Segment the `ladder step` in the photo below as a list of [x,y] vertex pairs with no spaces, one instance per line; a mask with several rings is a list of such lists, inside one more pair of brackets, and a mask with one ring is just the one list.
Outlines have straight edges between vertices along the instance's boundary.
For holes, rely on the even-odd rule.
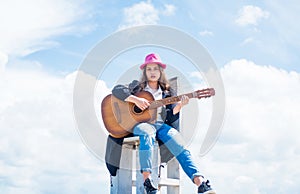
[[123,142],[123,146],[128,147],[126,146],[131,146],[135,147],[139,145],[139,137],[137,136],[132,137],[124,138]]
[[159,186],[174,186],[179,187],[180,185],[180,181],[179,179],[167,178],[161,178],[159,181]]
[[[167,178],[160,178],[159,183],[158,185],[161,186],[168,186],[179,187],[180,185],[180,181],[179,179]],[[136,180],[132,180],[132,185],[135,186],[136,186]]]

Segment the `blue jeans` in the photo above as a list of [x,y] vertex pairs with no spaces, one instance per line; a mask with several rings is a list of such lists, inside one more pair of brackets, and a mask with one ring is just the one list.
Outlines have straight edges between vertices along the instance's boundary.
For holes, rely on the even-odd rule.
[[141,123],[135,126],[133,131],[135,136],[139,136],[140,140],[139,156],[140,160],[141,170],[143,173],[144,171],[151,172],[152,168],[152,158],[154,146],[156,138],[162,141],[164,144],[177,159],[181,166],[184,171],[193,182],[194,176],[201,176],[198,169],[195,165],[191,157],[190,153],[184,146],[184,142],[180,134],[177,130],[173,128],[168,125],[161,122],[156,122],[155,124]]

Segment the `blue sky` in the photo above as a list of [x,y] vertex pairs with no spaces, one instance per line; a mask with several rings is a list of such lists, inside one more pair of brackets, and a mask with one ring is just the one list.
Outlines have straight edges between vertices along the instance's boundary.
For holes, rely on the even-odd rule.
[[[159,24],[171,26],[186,32],[198,40],[205,46],[215,59],[216,63],[220,66],[234,58],[243,58],[250,59],[258,64],[265,65],[271,65],[290,70],[299,70],[297,66],[299,46],[299,39],[296,32],[300,29],[291,22],[297,18],[297,7],[292,2],[282,6],[279,2],[267,1],[219,2],[208,2],[188,1],[184,3],[173,1],[154,1],[148,2],[130,1],[121,3],[117,1],[79,1],[76,3],[71,3],[75,6],[66,9],[73,9],[74,13],[68,13],[66,24],[61,22],[56,25],[55,17],[48,26],[44,26],[37,22],[42,33],[42,40],[38,37],[30,37],[34,41],[23,46],[30,46],[35,52],[23,56],[22,59],[29,60],[36,60],[42,63],[45,69],[50,69],[54,71],[61,70],[69,71],[76,70],[78,66],[87,52],[100,41],[123,26],[127,27],[139,24]],[[52,33],[45,32],[51,27],[55,27]],[[21,41],[26,41],[26,36],[20,34]],[[29,48],[20,48],[17,52],[23,52]],[[144,15],[142,14],[143,6],[148,9]],[[9,50],[7,54],[21,54]],[[38,33],[39,28],[35,31],[33,26],[31,32]],[[43,17],[43,14],[37,12],[37,17]],[[148,19],[139,19],[138,14]],[[29,16],[27,21],[31,25],[36,25],[29,20]],[[248,5],[249,14],[245,14]],[[26,9],[19,12],[26,14]],[[128,12],[132,11],[132,17]],[[134,18],[129,21],[129,17]]]
[[[103,39],[120,30],[138,25],[153,24],[169,26],[185,32],[197,40],[205,47],[215,61],[223,80],[226,93],[226,114],[221,135],[212,150],[203,157],[197,156],[209,117],[210,101],[200,102],[199,119],[203,121],[198,134],[193,139],[190,148],[202,170],[211,180],[218,193],[243,193],[248,194],[279,193],[298,193],[300,148],[299,137],[300,81],[299,55],[300,47],[300,26],[296,24],[300,17],[300,6],[296,0],[282,1],[199,1],[195,0],[183,1],[117,1],[65,0],[21,1],[1,0],[0,5],[0,84],[1,91],[0,100],[0,193],[108,193],[109,189],[108,173],[103,162],[88,151],[78,134],[73,116],[73,94],[74,82],[80,66],[89,52]],[[95,98],[95,107],[104,95],[108,93],[111,85],[106,79],[112,72],[108,68],[108,74],[98,80]],[[204,86],[200,73],[190,69],[183,74],[191,78],[196,86]],[[193,193],[196,189],[184,174],[181,181],[183,193]],[[148,48],[133,51],[142,54],[128,60],[127,64],[136,65],[143,60]],[[168,59],[170,51],[156,48],[152,49],[160,52],[164,61],[172,63],[172,59]],[[112,63],[116,65],[126,57],[126,53],[116,58]],[[179,65],[186,60],[181,58],[175,66]],[[119,79],[114,75],[113,81]],[[126,71],[125,67],[118,70]]]

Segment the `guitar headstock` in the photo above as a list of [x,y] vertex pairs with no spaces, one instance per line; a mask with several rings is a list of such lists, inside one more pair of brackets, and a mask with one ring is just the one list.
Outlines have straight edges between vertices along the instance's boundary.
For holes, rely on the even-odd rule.
[[215,95],[215,91],[214,88],[205,88],[207,89],[198,90],[194,92],[195,98],[200,98],[198,99],[203,98],[207,98]]

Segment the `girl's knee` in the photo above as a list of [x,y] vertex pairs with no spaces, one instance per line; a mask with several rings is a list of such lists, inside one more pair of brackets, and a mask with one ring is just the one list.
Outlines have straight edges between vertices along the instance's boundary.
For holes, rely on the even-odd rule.
[[155,136],[156,132],[156,128],[152,125],[148,123],[141,123],[136,126],[135,127],[133,131],[135,135],[144,135]]
[[176,129],[169,126],[164,126],[166,127],[160,128],[162,129],[157,132],[157,136],[158,138],[163,140],[164,139],[169,140],[169,139],[174,137],[179,133]]

